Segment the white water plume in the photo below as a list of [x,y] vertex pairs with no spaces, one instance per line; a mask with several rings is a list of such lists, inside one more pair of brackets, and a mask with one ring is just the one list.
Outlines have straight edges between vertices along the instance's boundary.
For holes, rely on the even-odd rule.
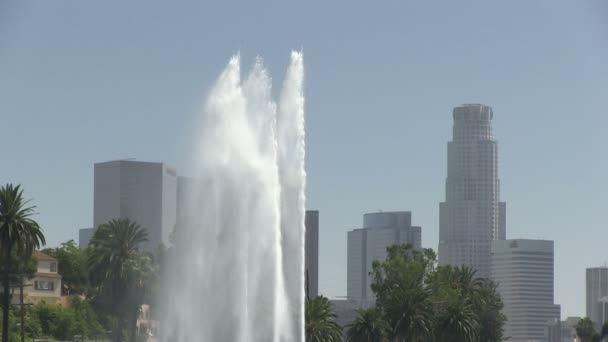
[[293,51],[278,105],[272,100],[271,80],[259,58],[245,80],[241,80],[239,55],[232,57],[209,94],[202,116],[200,139],[194,159],[196,171],[185,217],[179,219],[165,274],[163,308],[160,329],[163,341],[188,342],[194,341],[233,342],[300,342],[304,340],[304,215],[305,207],[303,59],[301,53]]

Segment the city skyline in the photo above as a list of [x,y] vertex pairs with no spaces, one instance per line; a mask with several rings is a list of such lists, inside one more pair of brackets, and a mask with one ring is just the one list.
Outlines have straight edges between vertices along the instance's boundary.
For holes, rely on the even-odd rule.
[[[608,99],[604,94],[608,77],[608,45],[606,41],[608,6],[605,1],[588,1],[583,4],[564,1],[515,2],[495,4],[474,0],[469,4],[368,4],[308,2],[291,7],[280,3],[267,10],[256,4],[244,3],[237,12],[231,4],[207,4],[186,0],[180,7],[151,2],[144,6],[125,2],[80,3],[58,0],[51,3],[5,2],[0,3],[0,114],[5,127],[28,127],[28,140],[18,128],[0,134],[1,145],[10,147],[3,156],[0,181],[22,183],[40,213],[37,217],[52,247],[77,235],[77,228],[90,227],[93,214],[93,162],[134,157],[140,160],[165,162],[191,176],[191,143],[205,94],[230,55],[240,50],[244,65],[252,64],[256,55],[263,55],[272,75],[281,81],[289,49],[303,47],[306,63],[306,85],[308,205],[324,215],[320,237],[319,291],[333,298],[346,293],[346,231],[360,225],[360,214],[381,210],[411,210],[422,229],[422,246],[437,249],[439,224],[437,203],[443,200],[446,164],[445,143],[450,137],[452,108],[463,103],[487,103],[497,114],[494,125],[500,146],[501,199],[508,203],[508,238],[542,238],[555,240],[556,301],[562,305],[563,316],[585,316],[585,268],[601,265],[608,259],[602,244],[608,237],[605,221],[608,164],[605,155]],[[216,13],[233,13],[232,21],[223,20]]]

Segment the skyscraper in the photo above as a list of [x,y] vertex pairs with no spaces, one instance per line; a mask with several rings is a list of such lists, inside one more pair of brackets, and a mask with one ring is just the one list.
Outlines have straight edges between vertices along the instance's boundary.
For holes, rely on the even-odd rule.
[[491,255],[491,279],[498,283],[498,289],[504,304],[503,312],[507,318],[504,336],[510,336],[510,341],[517,342],[540,341],[545,338],[545,331],[548,321],[560,321],[560,306],[554,304],[554,246],[553,241],[541,240],[515,239],[517,240],[501,240],[493,241]]
[[600,327],[606,319],[606,307],[605,303],[608,296],[608,267],[595,267],[586,269],[586,316],[590,318],[595,323],[597,327]]
[[307,210],[305,216],[305,267],[308,295],[310,298],[314,298],[318,296],[318,255],[319,251],[318,247],[319,243],[319,211],[315,210]]
[[492,127],[493,112],[491,107],[479,104],[466,104],[453,109],[453,140],[448,143],[446,194],[445,202],[440,203],[439,265],[465,265],[477,270],[477,276],[489,277],[491,241],[496,240],[504,240],[506,236],[506,203],[500,202],[497,160],[497,142],[494,138]]
[[94,234],[95,230],[95,228],[82,228],[84,229],[79,229],[79,246],[81,249],[85,249],[88,245]]
[[386,247],[396,244],[410,243],[415,248],[421,248],[421,227],[411,226],[411,212],[380,212],[364,214],[363,228],[353,230],[348,233],[347,256],[347,299],[356,301],[367,300],[374,300],[375,298],[371,290],[371,278],[369,274],[372,270],[372,260],[386,260]]
[[167,246],[169,242],[169,237],[176,223],[177,187],[176,170],[162,163],[144,162],[129,160],[119,160],[94,164],[94,228],[113,219],[126,218],[136,222],[148,231],[148,242],[141,247],[152,252],[162,243]]

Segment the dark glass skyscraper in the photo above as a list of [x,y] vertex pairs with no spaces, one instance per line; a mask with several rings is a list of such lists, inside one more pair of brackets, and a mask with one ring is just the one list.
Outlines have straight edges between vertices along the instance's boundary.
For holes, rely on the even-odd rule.
[[492,127],[493,112],[491,107],[479,104],[466,104],[453,109],[453,139],[448,144],[447,178],[446,183],[446,200],[440,204],[439,265],[469,266],[476,270],[478,276],[485,277],[490,276],[490,257],[492,240],[504,240],[506,236],[506,204],[500,201],[500,197],[497,161],[497,142],[494,138]]

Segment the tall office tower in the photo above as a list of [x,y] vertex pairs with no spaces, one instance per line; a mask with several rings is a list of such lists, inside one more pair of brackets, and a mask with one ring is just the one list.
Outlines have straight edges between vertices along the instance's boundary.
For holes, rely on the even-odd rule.
[[494,138],[492,127],[493,112],[491,107],[479,104],[467,104],[453,109],[453,140],[448,143],[446,198],[440,205],[440,225],[438,255],[440,265],[468,266],[476,270],[479,277],[489,277],[489,270],[491,242],[495,240],[504,240],[506,236],[506,204],[499,201],[499,184],[497,162],[497,142]]
[[315,210],[307,210],[305,216],[305,227],[306,231],[305,236],[305,268],[308,292],[307,294],[310,298],[314,298],[318,296],[318,257],[319,251],[318,247],[319,243],[319,211]]
[[411,212],[380,212],[365,214],[363,218],[363,228],[353,230],[348,233],[347,256],[347,299],[352,300],[375,300],[375,296],[371,290],[371,278],[369,274],[372,270],[372,260],[385,260],[387,255],[386,250],[389,245],[408,243],[415,248],[421,248],[421,227],[411,226]]
[[84,229],[79,229],[79,248],[81,249],[85,249],[88,245],[94,234],[95,230],[95,228],[82,228]]
[[596,326],[600,327],[606,319],[605,309],[606,305],[604,304],[607,300],[608,294],[608,267],[595,267],[586,269],[586,316],[590,318],[594,322]]
[[514,240],[497,240],[492,242],[491,257],[491,279],[498,283],[498,290],[504,303],[504,308],[503,312],[507,318],[504,336],[511,336],[510,341],[519,342],[544,339],[547,322],[560,320],[560,306],[554,304],[554,241],[540,240],[516,239]]
[[129,160],[119,160],[94,164],[94,228],[113,219],[126,218],[136,222],[148,231],[148,241],[141,248],[153,252],[162,242],[166,247],[169,242],[169,237],[176,223],[176,170],[162,163],[144,162]]

